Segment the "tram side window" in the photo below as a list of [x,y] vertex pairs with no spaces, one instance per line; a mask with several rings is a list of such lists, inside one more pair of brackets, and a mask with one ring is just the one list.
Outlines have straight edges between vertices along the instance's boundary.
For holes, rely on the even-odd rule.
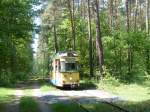
[[60,70],[61,72],[65,72],[65,63],[66,62],[62,61],[60,63]]
[[55,71],[59,71],[60,69],[60,61],[58,60],[56,60],[55,65]]
[[59,66],[58,65],[54,66],[56,67],[56,71],[59,71]]

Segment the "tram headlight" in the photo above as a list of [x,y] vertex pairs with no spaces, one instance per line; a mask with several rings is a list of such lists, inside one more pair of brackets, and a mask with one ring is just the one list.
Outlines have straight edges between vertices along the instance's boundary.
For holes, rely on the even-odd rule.
[[65,84],[65,81],[63,79],[63,84]]

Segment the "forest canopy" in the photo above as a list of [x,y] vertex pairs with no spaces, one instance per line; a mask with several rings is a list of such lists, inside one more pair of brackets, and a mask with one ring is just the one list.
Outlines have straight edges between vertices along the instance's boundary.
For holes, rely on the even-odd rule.
[[[16,82],[19,80],[25,79],[32,74],[43,76],[47,76],[49,71],[49,63],[52,55],[59,51],[75,51],[79,54],[80,72],[81,77],[94,77],[100,79],[108,76],[110,77],[114,77],[122,81],[132,81],[141,77],[147,77],[150,72],[150,51],[149,20],[149,0],[1,0],[0,3],[0,76],[1,85],[5,85]],[[33,50],[31,46],[35,31],[36,29],[39,36],[38,50],[34,59],[33,57]],[[41,22],[40,26],[35,27],[33,20],[33,16],[36,16],[40,14]],[[33,9],[33,4],[37,4],[40,3],[44,4],[42,9],[36,12]]]
[[150,72],[150,50],[149,23],[149,0],[53,0],[48,2],[48,4],[46,8],[41,15],[42,20],[40,38],[39,37],[40,42],[39,49],[37,55],[37,69],[42,68],[42,71],[38,71],[38,73],[46,74],[48,71],[48,64],[50,56],[54,53],[58,51],[62,51],[75,50],[79,54],[80,62],[80,73],[82,78],[86,76],[91,77],[95,77],[112,76],[119,79],[123,81],[132,81],[141,77],[147,76]]
[[0,54],[1,52],[0,59],[0,85],[4,85],[11,84],[17,81],[18,80],[24,79],[29,76],[28,75],[32,68],[33,52],[31,47],[32,37],[32,31],[33,27],[32,22],[32,16],[31,9],[32,7],[31,2],[33,1],[29,0],[1,0],[0,3]]

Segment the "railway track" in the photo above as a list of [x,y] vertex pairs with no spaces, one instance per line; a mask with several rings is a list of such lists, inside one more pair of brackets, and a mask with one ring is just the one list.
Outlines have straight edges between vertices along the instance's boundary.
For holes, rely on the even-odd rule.
[[[67,96],[68,96],[68,97],[72,102],[76,104],[85,112],[91,112],[91,110],[89,110],[83,106],[83,104],[79,102],[77,98],[75,96],[71,96],[68,94],[66,93],[68,92],[63,91],[64,95]],[[103,100],[99,102],[110,106],[116,109],[117,110],[119,111],[117,112],[130,112],[130,111],[117,105],[107,101]],[[86,92],[84,93],[92,96],[93,96],[93,95]],[[94,96],[93,99],[95,97],[96,98],[98,97]],[[116,111],[115,110],[115,112],[116,112]]]

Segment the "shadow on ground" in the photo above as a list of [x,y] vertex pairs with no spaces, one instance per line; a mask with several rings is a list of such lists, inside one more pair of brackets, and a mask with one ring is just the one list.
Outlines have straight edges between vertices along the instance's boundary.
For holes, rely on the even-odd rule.
[[[75,99],[83,105],[88,109],[92,111],[90,112],[101,112],[99,111],[106,112],[122,112],[111,106],[101,102],[104,100],[108,100],[110,101],[114,99],[101,99],[101,100],[94,97],[79,97]],[[112,102],[117,105],[124,108],[130,112],[150,112],[150,100],[146,100],[148,101],[137,102],[125,101],[118,101]],[[58,103],[65,104],[64,106],[66,106],[63,108],[67,108],[68,106],[71,102],[67,95],[66,96],[58,95],[44,95],[37,97],[40,100],[50,105],[53,105]],[[48,80],[43,80],[39,79],[39,80],[24,82],[17,84],[14,88],[31,89],[33,84],[38,82],[39,86],[41,86],[46,85],[51,86]],[[6,108],[6,104],[11,104],[12,101],[14,101],[14,96],[10,95],[8,95],[5,97],[0,96],[0,112],[7,112],[3,110]],[[85,82],[87,83],[81,83],[79,88],[74,89],[76,90],[89,90],[96,89],[97,87],[94,83],[90,82]],[[69,89],[71,88],[67,88],[67,90]],[[10,101],[8,102],[7,102],[8,100]],[[74,111],[69,111],[72,112]],[[8,99],[12,99],[10,100]],[[12,104],[14,104],[13,102]],[[62,112],[61,110],[60,112]]]
[[[80,102],[80,104],[84,106],[89,110],[92,112],[101,112],[99,111],[106,112],[124,112],[120,110],[115,107],[114,107],[111,105],[109,105],[103,102],[103,100],[109,100],[110,102],[110,99],[101,99],[101,100],[94,97],[79,97],[74,99],[78,102]],[[129,112],[150,112],[150,100],[147,101],[139,102],[121,101],[116,101],[112,103],[128,111]],[[64,107],[63,108],[68,108],[68,106],[73,102],[68,98],[67,94],[66,96],[61,96],[48,95],[40,97],[39,98],[39,99],[49,104],[50,105],[64,104],[63,105]],[[66,111],[69,112],[74,112],[73,110],[71,111]],[[59,107],[61,108],[63,107]]]

